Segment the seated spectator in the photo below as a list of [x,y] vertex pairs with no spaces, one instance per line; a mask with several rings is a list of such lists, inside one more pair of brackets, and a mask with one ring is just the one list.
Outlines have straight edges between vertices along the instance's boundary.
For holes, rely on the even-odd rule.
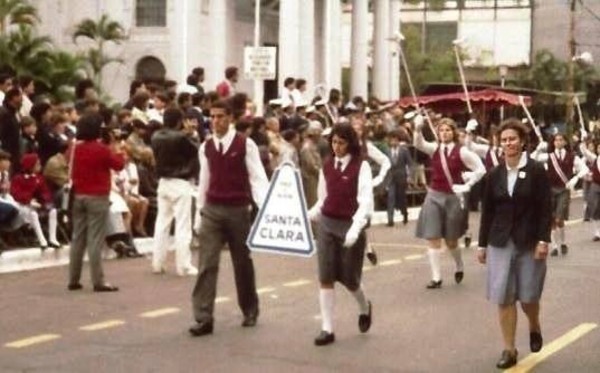
[[65,141],[60,149],[60,151],[51,157],[49,159],[43,169],[43,175],[47,182],[48,186],[53,194],[53,199],[55,206],[62,206],[62,201],[65,187],[69,181],[69,165],[66,153],[68,150],[68,145]]
[[21,154],[33,153],[37,153],[39,149],[39,144],[37,138],[37,126],[35,121],[32,117],[26,116],[21,119],[20,126],[21,124],[21,129],[20,148]]
[[[57,226],[57,211],[52,202],[52,195],[43,177],[40,173],[41,165],[39,158],[35,152],[23,155],[21,162],[21,171],[13,177],[10,188],[10,193],[18,204],[21,215],[25,221],[32,226],[42,250],[44,250],[49,246],[55,248],[60,248],[60,245],[56,238]],[[39,218],[41,214],[48,214],[48,230],[49,238],[47,241],[42,230]]]
[[23,223],[23,222],[18,213],[18,205],[14,200],[10,194],[10,179],[9,175],[10,165],[10,159],[11,157],[9,153],[2,150],[0,150],[0,226],[3,231],[12,231],[18,229]]
[[148,199],[139,194],[139,178],[137,165],[131,160],[131,153],[127,147],[125,147],[125,164],[124,169],[119,172],[117,178],[122,181],[123,196],[132,214],[131,221],[131,232],[134,236],[141,237],[147,237],[148,235],[145,229],[145,223],[147,215],[149,203]]

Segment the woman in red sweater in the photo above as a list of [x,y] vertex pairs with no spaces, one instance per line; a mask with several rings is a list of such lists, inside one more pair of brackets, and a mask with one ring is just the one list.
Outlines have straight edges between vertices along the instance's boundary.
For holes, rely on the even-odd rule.
[[103,120],[100,115],[92,113],[82,116],[77,125],[77,142],[75,146],[72,171],[73,193],[72,217],[73,229],[69,268],[69,280],[68,289],[72,291],[83,289],[80,280],[84,253],[87,247],[94,292],[107,292],[118,291],[118,288],[105,282],[101,260],[101,251],[104,245],[111,184],[111,170],[121,170],[124,165],[124,158],[118,142],[107,145],[100,141]]

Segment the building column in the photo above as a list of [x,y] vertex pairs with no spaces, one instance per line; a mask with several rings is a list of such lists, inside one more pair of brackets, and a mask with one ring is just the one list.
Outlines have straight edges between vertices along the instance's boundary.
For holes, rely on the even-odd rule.
[[[399,45],[395,42],[390,42],[389,57],[389,66],[390,78],[389,82],[390,86],[389,89],[390,99],[394,100],[400,98],[400,85],[401,79],[400,66]],[[400,32],[400,16],[401,0],[390,0],[389,11],[389,36],[393,38],[396,34]]]
[[315,68],[316,64],[315,55],[315,0],[302,0],[297,9],[299,17],[298,28],[299,43],[298,56],[299,65],[296,78],[304,78],[307,82],[307,90],[305,96],[306,100],[313,97],[313,91],[315,84]]
[[341,5],[340,0],[324,0],[322,12],[325,16],[323,18],[323,42],[322,46],[323,66],[323,81],[328,91],[332,88],[341,89],[341,46],[342,42],[341,31],[342,26],[341,22],[342,18]]
[[204,86],[206,91],[214,90],[217,84],[223,80],[224,80],[224,71],[227,65],[227,47],[229,44],[228,25],[227,8],[227,0],[212,0],[210,3],[209,13],[210,15],[212,35],[212,40],[221,40],[221,42],[216,42],[212,43],[213,47],[213,63],[212,68],[206,71],[206,83]]
[[368,0],[353,0],[352,13],[351,53],[351,73],[350,98],[356,96],[361,96],[366,100],[368,96],[368,63],[367,59],[368,55]]
[[283,81],[288,77],[297,77],[300,71],[299,67],[300,63],[300,48],[299,44],[300,36],[300,27],[299,0],[280,0],[279,17],[279,38],[278,61],[278,90],[280,91],[283,86]]
[[374,0],[373,49],[373,95],[381,100],[390,100],[390,45],[389,24],[390,0]]

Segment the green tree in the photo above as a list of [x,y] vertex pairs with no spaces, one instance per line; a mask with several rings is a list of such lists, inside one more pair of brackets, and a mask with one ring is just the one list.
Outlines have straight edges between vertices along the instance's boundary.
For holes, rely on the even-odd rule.
[[39,20],[37,9],[26,1],[24,0],[0,0],[0,35],[6,35],[11,25],[35,25]]
[[123,63],[121,59],[109,56],[105,54],[105,45],[110,42],[119,44],[127,38],[123,27],[117,22],[112,20],[104,13],[97,22],[91,19],[85,19],[75,26],[75,30],[72,36],[74,42],[83,37],[92,41],[95,44],[84,53],[89,69],[90,75],[95,82],[99,90],[102,91],[102,71],[106,65],[114,62]]

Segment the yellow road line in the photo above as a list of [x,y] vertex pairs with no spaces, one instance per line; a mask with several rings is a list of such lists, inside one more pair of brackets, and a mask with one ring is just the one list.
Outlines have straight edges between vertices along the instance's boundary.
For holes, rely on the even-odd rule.
[[509,370],[505,370],[505,372],[516,373],[523,373],[531,371],[536,365],[544,360],[548,357],[572,343],[597,327],[598,325],[594,323],[582,323],[545,346],[543,348],[539,353],[530,354],[517,365]]
[[311,283],[311,281],[304,279],[300,279],[298,280],[284,283],[283,286],[288,287],[297,287],[307,285]]
[[381,262],[380,265],[383,266],[388,266],[402,263],[402,260],[398,259],[392,259],[394,260],[389,260]]
[[119,326],[125,324],[125,321],[121,320],[108,320],[108,321],[92,324],[83,326],[79,328],[80,330],[85,331],[94,331],[111,328]]
[[180,312],[180,308],[171,307],[169,308],[164,308],[151,311],[145,312],[139,315],[140,317],[147,318],[154,318]]
[[272,287],[263,287],[265,288],[261,288],[257,289],[257,294],[262,294],[272,292],[274,292],[276,289]]
[[218,297],[215,299],[215,303],[223,303],[231,301],[229,297],[222,296],[224,297]]
[[3,346],[11,348],[22,348],[37,344],[38,344],[50,341],[61,338],[61,336],[57,334],[43,334],[19,340],[7,343]]
[[417,260],[422,258],[425,256],[422,254],[417,254],[413,255],[409,255],[404,257],[405,260]]

